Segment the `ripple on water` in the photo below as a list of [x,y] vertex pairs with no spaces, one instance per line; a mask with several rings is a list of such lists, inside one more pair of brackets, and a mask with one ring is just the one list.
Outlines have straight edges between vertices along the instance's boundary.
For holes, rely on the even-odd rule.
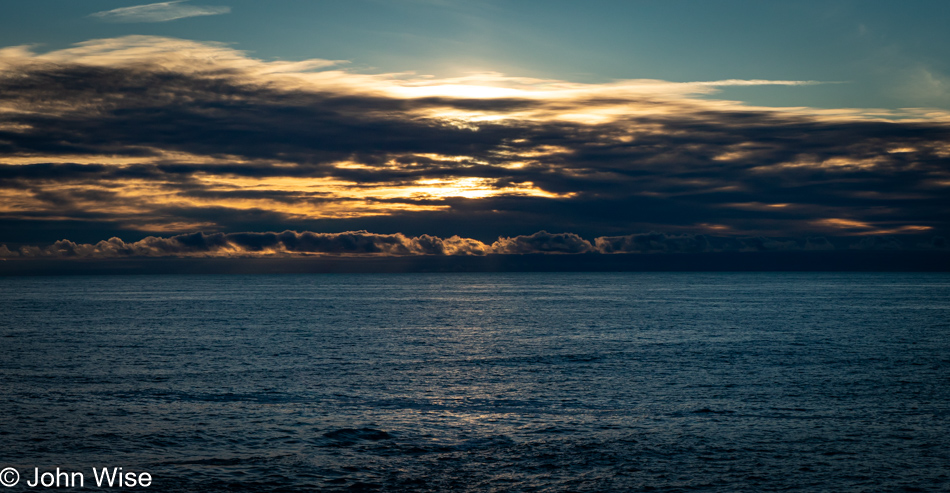
[[0,299],[0,437],[0,465],[87,468],[109,464],[153,473],[156,491],[812,491],[950,491],[950,324],[950,276],[893,274],[501,274],[497,275],[106,277],[0,279],[5,296]]

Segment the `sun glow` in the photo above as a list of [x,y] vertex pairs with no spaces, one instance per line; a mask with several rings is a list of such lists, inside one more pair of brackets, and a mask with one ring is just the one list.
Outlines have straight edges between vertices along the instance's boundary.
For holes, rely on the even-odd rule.
[[439,179],[426,179],[418,180],[408,186],[374,189],[373,195],[378,197],[395,198],[430,199],[442,199],[456,197],[476,199],[508,194],[537,197],[556,198],[561,196],[539,189],[531,182],[516,183],[501,187],[497,186],[491,179],[467,177],[469,178]]
[[516,89],[484,85],[464,84],[441,84],[437,85],[398,87],[394,88],[393,92],[399,96],[415,98],[422,97],[443,97],[480,99],[525,97],[529,95],[526,91]]

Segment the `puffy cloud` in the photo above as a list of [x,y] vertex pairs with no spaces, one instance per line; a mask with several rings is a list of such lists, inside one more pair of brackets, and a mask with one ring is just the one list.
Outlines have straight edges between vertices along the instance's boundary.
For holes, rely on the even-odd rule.
[[112,238],[93,244],[78,244],[69,240],[60,240],[48,247],[24,246],[14,253],[5,246],[0,247],[0,256],[11,257],[70,257],[93,258],[180,256],[189,257],[226,257],[300,255],[385,256],[430,255],[484,255],[491,252],[490,248],[481,242],[456,236],[446,239],[428,235],[409,237],[402,234],[376,234],[363,231],[327,233],[284,231],[284,232],[197,233],[178,235],[166,238],[150,236],[138,241],[127,243],[118,238]]
[[[476,239],[453,236],[446,238],[426,234],[411,236],[400,233],[378,234],[362,230],[338,233],[300,232],[287,230],[282,232],[192,233],[165,237],[149,236],[135,242],[126,242],[116,237],[94,243],[81,243],[63,239],[46,246],[25,245],[15,249],[0,244],[0,259],[58,258],[195,257],[222,258],[334,256],[339,257],[481,256],[490,255],[585,254],[627,254],[635,256],[673,254],[784,252],[836,251],[835,243],[824,237],[811,237],[800,239],[757,237],[740,237],[661,233],[657,232],[597,237],[592,242],[574,233],[551,233],[540,231],[533,234],[499,238],[490,245]],[[907,247],[895,237],[864,237],[859,242],[846,244],[847,238],[837,238],[838,243],[848,245],[849,249],[902,251],[945,250],[947,245],[943,237],[935,237],[929,242]]]
[[491,247],[477,240],[455,236],[445,239],[430,235],[411,237],[401,234],[376,234],[365,231],[355,231],[339,233],[327,233],[284,231],[285,232],[196,233],[164,237],[151,236],[135,242],[126,242],[116,237],[93,244],[76,243],[67,239],[60,240],[47,247],[23,246],[17,251],[10,250],[6,245],[0,246],[0,257],[104,258],[181,256],[186,257],[222,257],[304,255],[380,256],[447,255],[470,255],[548,253],[582,253],[594,251],[589,242],[572,233],[552,234],[543,231],[530,235],[511,238],[500,238]]
[[11,250],[5,245],[0,245],[0,258],[11,258],[18,257],[20,253]]
[[590,242],[573,233],[564,233],[552,234],[545,231],[541,231],[530,235],[521,235],[514,237],[499,238],[491,247],[494,254],[536,254],[540,253],[573,254],[592,252],[594,248]]

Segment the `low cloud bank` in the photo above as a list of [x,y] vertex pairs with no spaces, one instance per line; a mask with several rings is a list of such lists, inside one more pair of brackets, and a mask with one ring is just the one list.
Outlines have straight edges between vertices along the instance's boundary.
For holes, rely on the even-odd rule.
[[246,257],[280,255],[350,255],[361,256],[458,255],[483,255],[491,252],[489,247],[480,242],[455,236],[445,239],[427,235],[410,238],[402,234],[377,234],[359,231],[332,234],[324,233],[286,231],[278,233],[271,232],[211,233],[194,233],[163,238],[151,236],[135,242],[126,242],[116,237],[93,244],[79,243],[64,239],[47,247],[25,246],[13,251],[5,246],[0,247],[0,257],[66,257],[89,258],[152,257]]
[[[136,242],[127,242],[115,237],[95,243],[77,243],[64,238],[48,246],[23,246],[13,249],[0,244],[0,258],[85,258],[98,259],[140,257],[196,257],[229,258],[278,256],[351,256],[380,257],[429,255],[434,256],[467,256],[537,254],[688,254],[714,252],[749,252],[835,250],[835,244],[827,238],[779,239],[760,237],[716,237],[705,235],[651,233],[598,237],[591,242],[573,233],[549,233],[545,231],[512,237],[501,237],[490,245],[475,239],[453,236],[448,238],[426,235],[411,237],[401,234],[378,234],[362,231],[327,233],[285,231],[281,232],[196,233],[164,237],[150,236]],[[897,238],[863,238],[842,248],[856,250],[907,249]],[[930,241],[916,244],[913,248],[931,250],[950,249],[943,237],[935,237]]]
[[508,237],[500,238],[491,245],[491,253],[502,254],[526,254],[549,253],[574,254],[597,251],[593,245],[576,234],[570,233],[551,234],[545,231],[541,231],[528,236],[520,235],[512,238]]

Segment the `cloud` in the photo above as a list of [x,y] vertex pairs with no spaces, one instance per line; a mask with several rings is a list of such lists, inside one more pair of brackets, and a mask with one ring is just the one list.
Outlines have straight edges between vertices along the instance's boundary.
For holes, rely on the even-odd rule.
[[918,245],[922,248],[927,249],[945,250],[950,249],[950,242],[947,242],[946,238],[939,236],[935,236],[929,242]]
[[595,250],[590,242],[573,233],[563,233],[553,234],[541,231],[530,235],[521,235],[514,237],[499,238],[492,246],[492,252],[499,254],[526,254],[545,253],[568,254],[587,253]]
[[754,237],[738,238],[738,251],[747,252],[765,252],[788,251],[800,250],[801,246],[796,241],[785,239],[778,239],[763,237]]
[[[591,242],[574,233],[551,233],[540,231],[533,234],[499,238],[490,245],[475,239],[456,236],[445,238],[426,234],[411,236],[400,233],[380,234],[363,231],[351,231],[339,233],[300,232],[288,230],[281,232],[194,233],[163,237],[149,236],[137,241],[128,242],[116,237],[92,243],[81,243],[66,239],[59,240],[47,246],[24,245],[14,249],[0,244],[0,258],[81,258],[92,259],[170,257],[232,258],[333,256],[338,257],[382,257],[577,254],[683,255],[730,252],[737,253],[831,251],[837,248],[826,238],[816,237],[799,240],[758,237],[752,238],[660,233],[656,232],[594,238]],[[933,237],[931,241],[907,248],[895,238],[863,238],[847,248],[862,250],[920,251],[948,248],[943,237]]]
[[[904,246],[898,238],[884,236],[882,237],[864,237],[859,241],[850,245],[849,248],[859,250],[900,250],[904,248]],[[939,237],[935,237],[933,242],[939,242]]]
[[85,258],[160,257],[172,256],[185,257],[234,257],[327,255],[344,256],[400,256],[433,255],[447,256],[462,255],[558,253],[584,253],[594,251],[590,243],[574,234],[550,234],[542,231],[531,235],[500,239],[490,246],[477,240],[455,236],[445,239],[430,235],[411,237],[401,234],[376,234],[365,231],[330,233],[284,231],[279,233],[270,232],[212,233],[196,233],[166,237],[151,236],[135,242],[127,242],[115,237],[95,243],[77,243],[66,239],[60,240],[47,247],[23,246],[14,252],[5,245],[0,245],[0,257]]
[[93,13],[89,16],[106,22],[127,23],[152,22],[165,22],[190,17],[226,14],[230,12],[230,7],[224,6],[209,6],[187,5],[183,3],[187,0],[179,0],[175,1],[163,2],[121,8]]
[[596,239],[596,245],[598,250],[604,253],[694,253],[710,251],[711,247],[706,235],[691,235],[687,234],[671,235],[660,233],[650,233],[621,236],[601,237]]
[[832,250],[836,247],[826,238],[822,237],[811,237],[806,240],[804,248],[806,250]]
[[135,242],[127,242],[115,237],[92,244],[74,242],[66,239],[60,240],[47,247],[24,246],[13,252],[5,245],[0,246],[0,257],[81,258],[164,257],[239,257],[333,255],[340,256],[401,256],[424,255],[484,255],[492,252],[491,248],[478,241],[457,236],[445,239],[428,235],[409,237],[402,234],[377,234],[361,231],[327,233],[285,231],[278,233],[271,232],[213,233],[196,233],[166,237],[151,236]]
[[[751,84],[804,84],[808,81],[752,81],[675,82],[636,79],[595,85],[488,73],[444,80],[410,74],[360,74],[333,60],[261,61],[221,44],[145,36],[86,41],[64,50],[36,54],[21,46],[0,51],[0,243],[51,242],[64,236],[90,242],[116,235],[126,238],[171,237],[196,231],[404,231],[408,238],[441,237],[404,248],[484,251],[497,240],[499,252],[622,252],[781,251],[787,248],[846,248],[863,236],[897,235],[908,245],[950,233],[950,114],[944,112],[752,107],[711,97],[721,86]],[[524,236],[523,231],[571,231]],[[453,236],[480,242],[454,245]]]

